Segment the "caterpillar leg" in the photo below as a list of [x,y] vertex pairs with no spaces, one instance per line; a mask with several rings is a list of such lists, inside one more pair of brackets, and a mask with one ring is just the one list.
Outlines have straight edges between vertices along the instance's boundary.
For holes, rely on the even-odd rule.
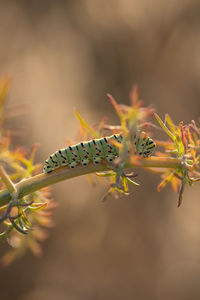
[[88,159],[83,159],[81,162],[82,167],[83,166],[87,166],[89,164],[90,160]]
[[51,173],[53,169],[51,166],[46,163],[44,166],[43,171],[43,173]]
[[71,168],[75,168],[76,167],[78,163],[75,161],[74,161],[70,163],[69,166]]
[[102,158],[100,157],[95,157],[93,160],[94,165],[95,164],[99,164],[102,160]]
[[106,156],[106,160],[108,163],[112,162],[115,158],[116,157],[112,154],[110,154]]

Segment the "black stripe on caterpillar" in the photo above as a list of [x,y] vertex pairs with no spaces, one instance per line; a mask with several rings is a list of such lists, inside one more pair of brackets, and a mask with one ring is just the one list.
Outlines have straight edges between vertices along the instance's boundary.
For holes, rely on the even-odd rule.
[[[122,144],[123,138],[122,134],[114,134],[114,135],[107,137],[96,139],[70,146],[64,149],[60,149],[53,154],[48,157],[45,163],[43,170],[44,173],[50,173],[54,170],[60,167],[67,166],[67,165],[71,168],[75,167],[79,164],[86,166],[92,161],[95,164],[99,164],[102,160],[106,160],[108,163],[112,162],[115,158],[119,156],[119,148],[112,144],[111,141],[112,140]],[[151,138],[147,137],[137,137],[135,134],[133,142],[135,144],[136,154],[140,155],[143,157],[147,157],[151,155],[155,147],[155,143]]]

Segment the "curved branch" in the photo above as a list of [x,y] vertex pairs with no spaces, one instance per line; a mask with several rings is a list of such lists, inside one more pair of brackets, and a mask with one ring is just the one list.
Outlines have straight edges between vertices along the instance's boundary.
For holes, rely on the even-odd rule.
[[[97,172],[101,172],[109,170],[107,166],[102,164],[100,165],[95,165],[91,163],[86,167],[79,165],[75,167],[77,168],[71,169],[67,166],[58,169],[49,174],[45,174],[43,173],[27,179],[21,181],[15,185],[17,189],[19,198],[21,198],[40,189],[56,183],[71,178],[89,174]],[[148,158],[139,158],[138,164],[134,164],[126,163],[125,168],[168,168],[172,168],[177,169],[175,168],[181,167],[181,162],[178,158],[154,157]],[[0,207],[4,206],[4,205],[8,204],[11,198],[10,192],[6,189],[0,192]]]

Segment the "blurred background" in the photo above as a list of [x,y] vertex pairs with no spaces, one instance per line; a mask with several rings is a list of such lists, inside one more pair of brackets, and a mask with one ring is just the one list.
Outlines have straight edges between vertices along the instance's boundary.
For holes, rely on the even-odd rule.
[[[37,154],[37,162],[43,162],[49,154],[60,148],[65,147],[67,139],[75,140],[78,126],[72,110],[75,105],[90,124],[98,123],[106,114],[112,124],[117,124],[118,120],[105,94],[110,93],[121,103],[129,104],[128,96],[133,83],[139,84],[140,96],[147,105],[153,104],[162,118],[168,112],[177,125],[181,119],[186,123],[193,119],[197,120],[200,114],[200,2],[196,0],[151,1],[147,0],[83,1],[6,1],[0,0],[0,74],[7,74],[13,78],[7,102],[8,106],[25,104],[28,108],[28,114],[19,118],[13,118],[6,125],[10,130],[14,128],[23,133],[13,138],[14,144],[30,148],[36,141],[41,144]],[[37,299],[104,300],[132,299],[143,300],[171,299],[175,300],[200,299],[200,207],[198,187],[192,189],[187,187],[184,194],[183,205],[177,210],[177,195],[168,187],[159,193],[155,190],[160,177],[140,170],[138,180],[140,187],[132,188],[130,198],[110,199],[103,204],[99,201],[106,190],[100,183],[94,189],[84,177],[56,184],[52,189],[53,196],[60,203],[54,214],[55,227],[51,229],[49,239],[43,244],[43,256],[39,259],[34,257],[29,253],[6,268],[0,267],[0,294],[2,299],[10,299],[33,300]],[[7,248],[6,243],[1,241],[1,247]]]

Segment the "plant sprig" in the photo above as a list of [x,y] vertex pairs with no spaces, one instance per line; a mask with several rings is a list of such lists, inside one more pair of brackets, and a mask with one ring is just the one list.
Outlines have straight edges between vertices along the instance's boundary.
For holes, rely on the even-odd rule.
[[[169,182],[178,195],[178,208],[181,204],[185,187],[187,183],[191,186],[200,181],[200,129],[193,119],[190,124],[184,126],[182,121],[177,127],[167,113],[164,123],[152,107],[145,107],[139,97],[137,85],[133,87],[130,97],[130,106],[118,103],[109,93],[108,98],[120,120],[120,124],[115,126],[106,123],[107,119],[103,118],[99,125],[90,126],[75,108],[75,113],[80,125],[79,139],[87,140],[93,138],[99,138],[105,135],[105,131],[116,133],[122,133],[124,137],[122,144],[115,143],[115,147],[119,147],[120,155],[109,167],[104,161],[101,165],[88,164],[86,168],[80,165],[73,169],[66,167],[60,168],[47,175],[40,172],[41,165],[34,163],[35,152],[39,145],[35,143],[29,155],[24,148],[17,147],[13,151],[11,137],[3,128],[5,98],[10,81],[3,79],[0,83],[0,180],[1,187],[0,196],[0,222],[4,224],[0,234],[0,238],[7,238],[13,248],[4,255],[2,262],[6,265],[13,261],[16,257],[20,257],[28,247],[36,255],[41,255],[41,249],[39,242],[45,239],[47,235],[45,228],[52,226],[51,211],[56,205],[52,198],[49,189],[51,185],[64,180],[83,175],[89,175],[91,180],[91,174],[106,180],[108,190],[102,200],[106,200],[110,196],[118,197],[120,194],[129,195],[129,184],[136,186],[135,178],[137,174],[130,172],[130,169],[142,168],[159,175],[162,179],[157,188],[160,192]],[[161,128],[167,135],[169,139],[165,141],[156,141],[157,146],[162,147],[161,153],[157,150],[154,156],[147,158],[136,155],[132,141],[135,133],[144,130],[150,135],[156,131],[158,127],[149,120],[154,116]],[[120,172],[115,171],[120,169]]]

